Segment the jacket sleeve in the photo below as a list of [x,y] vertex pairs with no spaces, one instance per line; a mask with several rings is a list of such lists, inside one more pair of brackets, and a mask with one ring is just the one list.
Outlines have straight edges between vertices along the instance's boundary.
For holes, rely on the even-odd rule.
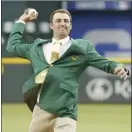
[[92,66],[99,69],[104,71],[108,73],[112,73],[113,75],[114,70],[117,66],[118,65],[122,65],[122,64],[112,61],[109,60],[102,56],[96,51],[91,42],[89,42],[87,51],[86,60],[87,66]]
[[13,53],[17,56],[27,59],[29,59],[29,56],[30,50],[33,44],[20,44],[24,30],[25,24],[18,22],[20,23],[15,23],[12,30],[10,35],[8,41],[6,49],[8,52],[12,52]]

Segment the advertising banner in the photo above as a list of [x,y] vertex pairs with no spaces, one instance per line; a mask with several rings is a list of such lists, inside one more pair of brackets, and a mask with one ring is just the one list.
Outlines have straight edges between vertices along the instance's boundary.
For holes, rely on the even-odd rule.
[[67,9],[72,10],[93,10],[91,9],[95,10],[93,9],[100,10],[127,10],[131,8],[131,1],[127,1],[127,0],[126,1],[122,0],[118,1],[101,1],[93,0],[91,1],[68,1],[67,4]]
[[[79,102],[82,103],[130,103],[131,101],[131,77],[126,80],[121,79],[118,77],[111,75],[99,70],[92,67],[88,67],[82,75],[80,79],[79,96]],[[22,91],[22,87],[26,80],[30,77],[32,72],[33,72],[30,65],[28,64],[26,65],[5,65],[5,70],[3,75],[2,76],[2,102],[23,102]]]
[[117,58],[119,57],[123,59],[126,58],[130,58],[131,56],[131,21],[130,12],[123,13],[119,12],[113,12],[115,13],[109,12],[91,12],[87,11],[85,12],[77,12],[79,13],[72,12],[73,24],[72,22],[73,26],[71,33],[71,36],[74,38],[83,38],[87,40],[90,40],[94,45],[97,51],[102,55],[106,57]]
[[131,101],[131,77],[126,80],[121,79],[118,77],[108,74],[97,69],[92,67],[88,67],[85,72],[81,78],[80,80],[79,97],[79,101],[82,103],[130,103]]

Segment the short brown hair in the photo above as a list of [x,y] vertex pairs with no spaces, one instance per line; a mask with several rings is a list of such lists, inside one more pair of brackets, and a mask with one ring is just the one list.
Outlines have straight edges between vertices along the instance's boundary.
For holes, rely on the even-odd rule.
[[56,10],[51,13],[49,21],[52,22],[54,14],[59,13],[57,12],[61,13],[65,13],[69,15],[71,23],[72,21],[72,17],[69,11],[65,9],[59,9],[57,10]]

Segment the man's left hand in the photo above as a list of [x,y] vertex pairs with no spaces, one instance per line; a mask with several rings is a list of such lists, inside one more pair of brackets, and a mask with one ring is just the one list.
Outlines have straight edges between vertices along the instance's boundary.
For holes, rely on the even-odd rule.
[[119,78],[124,78],[125,81],[129,75],[129,71],[121,65],[120,65],[116,67],[114,71],[114,75],[117,75],[121,77]]

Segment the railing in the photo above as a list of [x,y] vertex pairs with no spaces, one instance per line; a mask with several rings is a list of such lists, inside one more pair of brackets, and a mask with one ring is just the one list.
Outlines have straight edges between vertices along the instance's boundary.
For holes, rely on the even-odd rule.
[[[30,64],[30,61],[26,59],[19,58],[15,58],[11,57],[13,58],[2,58],[2,73],[4,73],[4,65],[7,64],[16,64],[14,65],[19,64]],[[131,58],[107,58],[110,60],[118,62],[125,64],[131,64]]]

